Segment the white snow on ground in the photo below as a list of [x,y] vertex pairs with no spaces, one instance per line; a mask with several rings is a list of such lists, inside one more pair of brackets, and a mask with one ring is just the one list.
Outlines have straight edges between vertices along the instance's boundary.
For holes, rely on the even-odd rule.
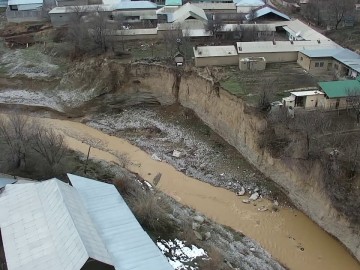
[[49,57],[34,49],[30,49],[26,50],[17,50],[6,53],[0,58],[0,63],[4,65],[7,69],[7,73],[12,77],[16,76],[21,75],[25,76],[29,78],[44,78],[58,75],[57,72],[59,67],[57,65],[49,63],[51,62]]
[[22,90],[16,90],[10,89],[8,90],[0,91],[0,103],[13,104],[18,104],[34,106],[42,106],[50,108],[59,111],[63,111],[62,107],[59,103],[57,98],[53,96],[48,96],[43,93],[45,92],[41,92]]
[[195,270],[200,269],[196,266],[196,262],[192,263],[195,259],[207,257],[207,253],[201,248],[196,247],[195,245],[191,245],[191,248],[185,245],[184,241],[176,239],[174,240],[168,240],[170,241],[163,240],[157,241],[157,245],[162,252],[168,259],[169,263],[172,265],[175,270]]

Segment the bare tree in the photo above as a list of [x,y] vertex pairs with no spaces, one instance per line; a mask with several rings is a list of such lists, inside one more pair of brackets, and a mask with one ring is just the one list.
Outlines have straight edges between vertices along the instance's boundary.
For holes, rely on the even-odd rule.
[[353,0],[326,0],[325,5],[328,17],[328,21],[332,24],[334,25],[335,29],[338,29],[339,24],[344,21],[345,17],[350,14],[354,10],[355,6],[355,1]]
[[303,15],[310,20],[315,22],[317,24],[315,25],[320,25],[322,21],[322,17],[321,10],[323,7],[323,0],[310,0],[306,5],[304,9],[303,10]]
[[31,148],[41,155],[43,157],[53,171],[57,165],[59,165],[65,154],[66,150],[64,139],[64,136],[56,133],[51,129],[46,128],[39,125],[35,125],[34,131],[32,135],[32,139]]
[[23,169],[26,164],[26,157],[28,146],[30,140],[29,131],[29,121],[28,117],[14,113],[13,113],[8,116],[0,118],[0,135],[4,141],[10,148],[12,164],[15,168]]
[[355,113],[357,121],[357,125],[358,124],[360,123],[360,90],[356,89],[348,89],[346,90],[347,94],[347,98],[346,100],[348,105],[352,108]]
[[256,10],[255,8],[251,8],[247,16],[247,20],[250,22],[252,22],[256,17]]
[[210,32],[214,39],[216,40],[218,37],[219,32],[222,30],[223,26],[223,22],[220,17],[221,16],[212,15],[212,18],[209,20],[208,21],[205,28],[208,32]]
[[321,145],[321,138],[319,138],[319,135],[324,134],[326,130],[328,130],[331,125],[331,120],[324,114],[318,111],[314,112],[302,111],[297,111],[294,120],[294,128],[304,133],[306,141],[306,155],[308,160],[313,153],[316,157],[322,149]]
[[180,46],[183,41],[183,37],[182,30],[180,26],[175,26],[174,29],[166,31],[164,31],[163,35],[163,39],[166,51],[167,56],[169,57],[173,57],[175,53],[179,50]]

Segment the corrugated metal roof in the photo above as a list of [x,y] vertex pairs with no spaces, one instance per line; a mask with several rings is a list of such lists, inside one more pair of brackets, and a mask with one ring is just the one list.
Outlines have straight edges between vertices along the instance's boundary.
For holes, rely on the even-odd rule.
[[295,20],[289,21],[282,25],[283,29],[293,36],[297,36],[297,40],[330,40],[329,38],[325,36],[313,29],[311,27],[297,19]]
[[265,3],[261,0],[234,0],[232,1],[237,4],[235,5],[241,7],[243,6],[250,7],[257,7],[265,5]]
[[323,41],[319,43],[316,41],[292,41],[294,42],[286,41],[276,41],[275,44],[271,41],[262,41],[258,42],[237,42],[238,53],[261,53],[284,52],[292,52],[308,50],[319,50],[338,48],[341,47],[335,43],[331,41]]
[[354,91],[360,94],[360,82],[357,80],[344,80],[342,81],[341,81],[319,82],[318,84],[322,90],[329,98],[338,98],[345,97],[349,96],[350,92]]
[[157,9],[157,4],[154,3],[149,1],[123,1],[113,5],[114,10],[123,10],[140,9]]
[[[256,11],[254,15],[254,19],[267,15],[271,13],[272,13],[280,17],[281,17],[286,20],[290,20],[290,16],[289,18],[287,15],[280,12],[274,9],[267,6],[262,8],[261,8],[257,10]],[[248,20],[250,17],[249,13],[246,17]]]
[[253,29],[256,31],[262,31],[275,32],[276,30],[276,26],[272,24],[224,24],[221,30],[224,31],[236,31],[241,30],[239,31],[245,30],[249,30]]
[[117,190],[113,185],[69,174],[68,175],[71,183],[79,193],[86,208],[101,237],[104,241],[108,251],[117,270],[147,270],[151,269],[162,270],[173,270],[167,260],[140,225]]
[[171,14],[168,14],[168,22],[182,22],[191,17],[195,18],[195,19],[203,21],[207,21],[207,17],[203,9],[200,8],[190,3],[186,3],[186,4],[182,6]]
[[165,2],[165,6],[181,6],[182,4],[182,0],[166,0]]
[[196,49],[194,46],[193,50],[194,52],[194,56],[199,58],[206,57],[213,57],[232,56],[236,56],[237,54],[237,52],[235,46],[198,46]]
[[12,184],[18,181],[15,179],[4,178],[0,178],[0,189],[4,187],[8,184]]
[[[105,11],[109,12],[114,10],[114,8],[110,5],[89,5],[87,6],[81,6],[81,12],[88,12]],[[61,7],[56,7],[49,11],[49,14],[57,14],[74,13],[79,11],[79,6],[65,6]]]
[[335,59],[340,62],[354,70],[358,72],[360,72],[360,55],[355,52],[351,51],[351,50],[340,47],[340,48],[331,49],[327,50],[303,50],[300,52],[307,56],[313,58],[330,57]]
[[203,2],[201,3],[191,3],[194,5],[202,9],[207,10],[233,10],[235,13],[236,7],[234,3],[211,3]]
[[43,4],[43,0],[9,0],[8,3],[8,5],[26,5],[39,4]]
[[83,266],[89,257],[111,265],[112,263],[105,247],[75,189],[56,179],[43,182],[31,184],[7,185],[0,196],[0,224],[8,270],[34,269],[41,270],[61,270],[65,269],[78,270]]

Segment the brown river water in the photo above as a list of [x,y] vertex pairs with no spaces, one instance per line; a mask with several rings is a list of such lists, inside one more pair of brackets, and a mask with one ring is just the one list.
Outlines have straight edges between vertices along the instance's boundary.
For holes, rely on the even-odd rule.
[[360,263],[353,258],[343,245],[323,230],[300,211],[288,208],[282,208],[277,212],[261,212],[257,209],[262,206],[270,206],[271,202],[264,199],[256,202],[257,206],[242,203],[243,197],[238,197],[232,192],[222,188],[215,187],[185,175],[166,163],[153,160],[150,155],[123,139],[109,135],[80,123],[65,120],[38,118],[37,120],[64,134],[69,147],[87,155],[88,145],[82,142],[90,139],[97,146],[91,149],[90,157],[115,163],[119,163],[118,154],[125,154],[129,159],[128,170],[137,173],[150,183],[157,173],[161,173],[162,177],[157,187],[180,202],[193,208],[217,222],[242,232],[249,237],[257,241],[278,260],[292,270],[360,270]]

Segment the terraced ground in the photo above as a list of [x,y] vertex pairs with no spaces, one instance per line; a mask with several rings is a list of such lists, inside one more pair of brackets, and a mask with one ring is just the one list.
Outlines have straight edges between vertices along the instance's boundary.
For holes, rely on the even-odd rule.
[[303,88],[316,87],[318,81],[331,80],[333,75],[327,74],[317,77],[312,76],[304,70],[296,63],[270,63],[272,64],[267,64],[266,69],[262,71],[240,71],[237,66],[231,67],[225,67],[218,70],[217,75],[223,88],[240,97],[243,97],[250,103],[256,102],[258,96],[264,88],[267,90],[272,92],[272,100],[281,100],[281,98],[289,95],[289,90],[294,89]]

